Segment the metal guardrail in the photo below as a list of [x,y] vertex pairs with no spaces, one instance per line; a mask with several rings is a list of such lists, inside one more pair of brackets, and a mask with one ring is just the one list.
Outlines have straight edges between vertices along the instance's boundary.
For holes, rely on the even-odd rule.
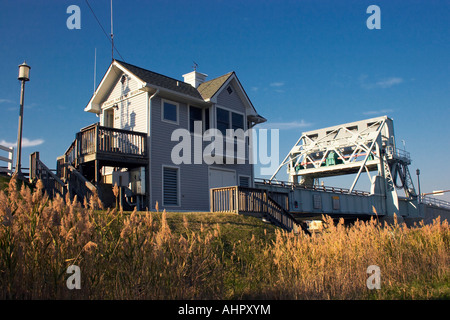
[[421,196],[420,198],[420,202],[425,204],[430,205],[441,208],[448,209],[450,210],[450,202],[439,199],[438,199],[431,197]]
[[[311,186],[295,184],[290,182],[269,180],[267,179],[255,178],[254,180],[256,184],[269,185],[284,187],[295,189],[303,189],[320,191],[324,192],[339,193],[344,193],[349,194],[350,189],[335,187],[325,186],[321,186],[315,185]],[[353,190],[351,194],[363,196],[367,196],[370,195],[370,192],[365,191]]]
[[396,147],[395,150],[392,146],[388,146],[386,149],[386,152],[389,157],[389,158],[393,158],[398,159],[407,163],[411,163],[411,159],[410,152],[406,151],[407,150],[401,149]]

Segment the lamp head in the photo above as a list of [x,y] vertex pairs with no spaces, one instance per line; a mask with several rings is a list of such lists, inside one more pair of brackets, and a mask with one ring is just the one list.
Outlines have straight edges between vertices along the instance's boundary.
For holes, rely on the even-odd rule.
[[19,73],[18,80],[29,81],[29,75],[31,67],[27,65],[25,61],[24,60],[23,64],[19,65]]

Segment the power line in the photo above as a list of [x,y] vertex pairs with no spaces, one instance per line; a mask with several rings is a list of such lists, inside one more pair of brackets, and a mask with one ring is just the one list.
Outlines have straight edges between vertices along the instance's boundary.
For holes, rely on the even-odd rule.
[[121,57],[122,61],[126,61],[125,60],[122,56],[118,50],[115,46],[113,41],[112,40],[112,34],[111,37],[107,33],[97,17],[94,11],[90,5],[88,1],[89,0],[85,0],[85,1],[93,15],[97,22],[101,28],[103,32],[108,39],[108,40],[111,44],[114,49],[118,54]]

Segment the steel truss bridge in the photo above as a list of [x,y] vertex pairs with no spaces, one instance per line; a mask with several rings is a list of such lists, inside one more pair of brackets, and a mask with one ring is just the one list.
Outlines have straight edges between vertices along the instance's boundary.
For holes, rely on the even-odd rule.
[[[396,147],[393,119],[383,116],[310,131],[303,133],[269,180],[255,180],[253,189],[234,187],[228,188],[233,194],[223,194],[227,188],[211,189],[211,211],[230,211],[248,213],[256,215],[262,211],[264,216],[280,225],[281,218],[273,219],[273,211],[279,216],[285,214],[298,223],[310,219],[320,219],[324,214],[335,218],[360,219],[369,219],[373,217],[391,222],[394,216],[408,223],[431,219],[438,216],[450,217],[450,203],[429,197],[422,197],[416,192],[409,169],[411,162],[410,154],[405,150]],[[323,183],[327,177],[340,176],[354,174],[354,179],[348,188],[325,187]],[[370,191],[356,191],[355,186],[365,175],[370,185]],[[279,181],[276,177],[284,166],[289,177],[287,182]],[[292,222],[285,229],[292,230]],[[251,192],[256,189],[262,192]]]

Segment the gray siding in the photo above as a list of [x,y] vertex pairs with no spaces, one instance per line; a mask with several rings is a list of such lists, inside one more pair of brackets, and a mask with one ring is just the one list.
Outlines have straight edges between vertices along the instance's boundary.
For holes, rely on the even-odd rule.
[[[154,208],[157,200],[159,204],[159,208],[173,211],[184,210],[201,210],[205,211],[209,210],[209,203],[208,199],[209,191],[208,183],[207,166],[203,164],[193,165],[184,164],[176,165],[172,163],[171,154],[173,147],[179,143],[178,141],[171,141],[172,132],[176,129],[181,128],[188,130],[188,110],[187,105],[183,103],[179,103],[178,118],[178,125],[165,122],[161,120],[162,103],[163,99],[156,97],[152,100],[151,111],[151,156],[150,160],[151,172],[151,207]],[[162,178],[163,166],[175,167],[179,168],[180,182],[180,187],[179,191],[180,197],[180,206],[176,207],[172,206],[164,207],[163,203],[162,184]]]
[[235,88],[232,83],[228,84],[230,85],[233,91],[230,95],[227,90],[228,85],[224,87],[217,97],[217,103],[218,107],[222,106],[224,107],[235,111],[240,112],[245,114],[245,107],[238,95]]
[[[178,103],[178,124],[174,124],[162,121],[161,116],[163,99],[157,95],[151,102],[150,156],[150,178],[151,201],[150,208],[154,209],[157,200],[161,210],[165,209],[169,211],[209,211],[209,167],[214,168],[232,170],[236,172],[236,185],[239,184],[239,175],[249,176],[253,181],[253,166],[249,164],[214,164],[210,166],[205,163],[199,164],[194,164],[193,156],[191,159],[191,164],[183,164],[177,165],[173,164],[171,157],[172,150],[180,141],[171,141],[172,132],[176,129],[180,128],[189,129],[189,119],[188,106],[184,103]],[[177,167],[179,175],[179,206],[169,206],[165,207],[163,203],[163,166],[173,167]],[[218,97],[218,107],[222,107],[245,114],[245,107],[233,87],[233,93],[229,94],[225,87]],[[203,142],[202,152],[205,146],[212,142]],[[211,127],[215,125],[215,121],[211,121]],[[192,139],[191,143],[192,149],[195,144]]]

